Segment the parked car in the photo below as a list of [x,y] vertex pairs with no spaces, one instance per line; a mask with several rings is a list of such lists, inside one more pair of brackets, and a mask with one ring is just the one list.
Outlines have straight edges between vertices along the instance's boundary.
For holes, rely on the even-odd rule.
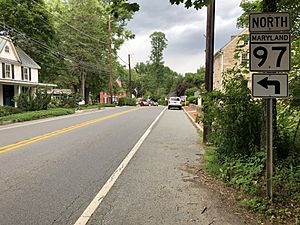
[[140,100],[140,104],[139,102],[140,106],[149,106],[149,103],[145,100],[144,99]]
[[76,102],[77,105],[82,106],[80,105],[85,105],[85,100],[81,99],[78,99]]
[[177,108],[181,110],[182,108],[181,100],[180,97],[170,97],[168,101],[168,109],[175,108]]
[[149,101],[149,105],[152,106],[158,106],[158,103],[154,101]]

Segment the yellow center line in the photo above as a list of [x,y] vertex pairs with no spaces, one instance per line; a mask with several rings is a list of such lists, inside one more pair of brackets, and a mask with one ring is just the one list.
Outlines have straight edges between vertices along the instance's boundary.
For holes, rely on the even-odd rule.
[[108,119],[116,117],[120,115],[125,114],[139,109],[141,108],[135,108],[126,111],[120,112],[106,116],[92,120],[88,121],[75,125],[58,130],[41,135],[28,139],[23,140],[16,143],[0,147],[0,153],[1,153],[13,150],[42,140],[47,139],[51,137],[71,131],[85,126],[89,125]]

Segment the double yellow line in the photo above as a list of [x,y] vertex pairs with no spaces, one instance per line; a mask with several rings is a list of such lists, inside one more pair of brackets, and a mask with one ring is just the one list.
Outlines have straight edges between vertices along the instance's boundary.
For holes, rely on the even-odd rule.
[[85,122],[75,125],[65,128],[55,131],[41,135],[28,139],[12,144],[0,147],[0,153],[1,153],[13,150],[42,140],[47,139],[51,137],[71,131],[79,128],[82,127],[92,124],[108,119],[116,117],[120,115],[128,113],[139,109],[140,108],[135,108],[126,111],[120,112],[103,117]]

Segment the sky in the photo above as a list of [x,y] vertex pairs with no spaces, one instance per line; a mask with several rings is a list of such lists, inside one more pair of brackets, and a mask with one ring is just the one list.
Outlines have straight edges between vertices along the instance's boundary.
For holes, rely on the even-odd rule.
[[[138,62],[145,62],[149,60],[151,49],[151,45],[149,36],[156,31],[163,32],[166,36],[168,45],[164,52],[164,61],[166,66],[179,73],[183,74],[187,72],[194,72],[205,64],[205,47],[206,17],[207,9],[205,6],[202,10],[187,9],[182,5],[171,5],[169,0],[131,0],[128,2],[137,2],[140,6],[140,10],[136,12],[132,20],[128,22],[127,29],[131,30],[135,35],[135,39],[127,41],[121,48],[118,54],[124,61],[128,62],[128,54],[130,54],[132,67]],[[230,37],[242,31],[236,27],[237,18],[242,14],[242,10],[239,6],[241,0],[216,0],[215,36],[215,52],[221,48],[230,41]]]

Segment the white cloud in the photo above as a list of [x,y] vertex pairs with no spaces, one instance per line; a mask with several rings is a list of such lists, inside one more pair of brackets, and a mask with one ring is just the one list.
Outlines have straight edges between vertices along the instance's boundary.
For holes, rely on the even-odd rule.
[[[164,53],[164,57],[165,65],[180,73],[190,72],[194,72],[202,65],[204,65],[204,58],[205,40],[204,36],[206,32],[206,7],[198,11],[191,9],[186,9],[181,5],[171,5],[168,0],[132,0],[132,2],[137,2],[140,6],[140,11],[136,13],[132,21],[129,22],[128,29],[133,31],[136,35],[136,38],[125,43],[119,52],[121,58],[126,59],[129,53],[133,55],[133,65],[138,61],[145,61],[149,60],[151,46],[149,36],[155,31],[160,31],[166,34],[168,41],[168,46]],[[217,0],[216,5],[215,42],[215,52],[230,40],[230,36],[239,32],[236,26],[237,17],[243,13],[239,7],[240,0]]]

